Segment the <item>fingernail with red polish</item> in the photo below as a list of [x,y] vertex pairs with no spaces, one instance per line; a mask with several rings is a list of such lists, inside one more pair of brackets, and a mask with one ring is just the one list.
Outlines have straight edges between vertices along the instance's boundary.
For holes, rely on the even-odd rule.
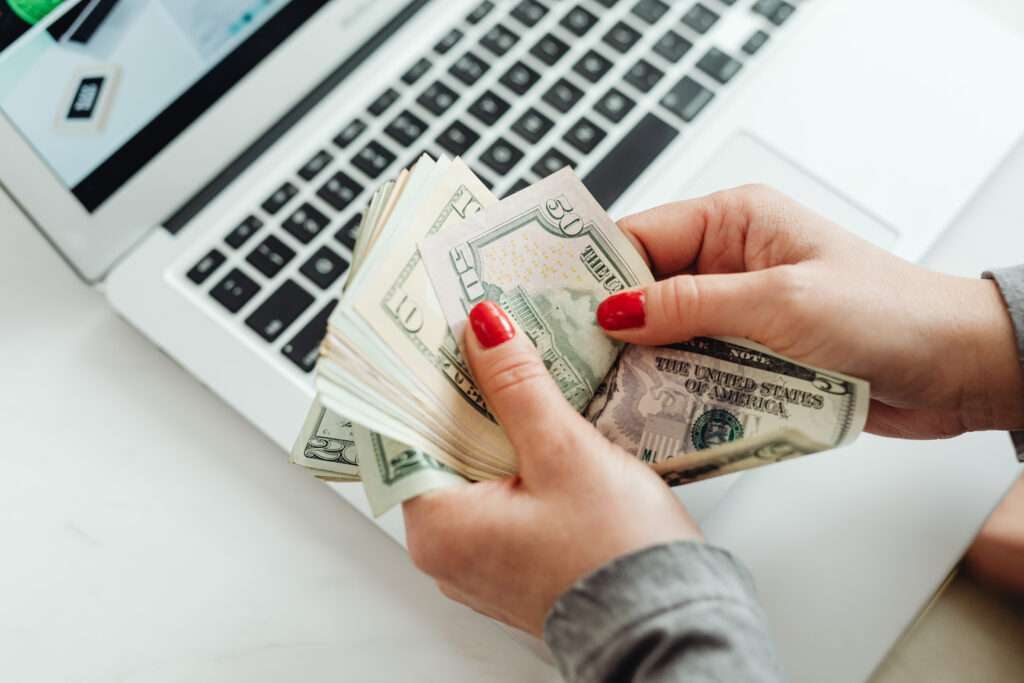
[[627,291],[608,297],[598,306],[596,315],[598,323],[603,329],[613,331],[637,328],[644,326],[646,318],[645,309],[645,295],[643,291]]
[[504,311],[495,303],[491,301],[483,301],[475,306],[469,313],[469,321],[477,339],[483,347],[489,349],[509,341],[515,336],[515,328]]

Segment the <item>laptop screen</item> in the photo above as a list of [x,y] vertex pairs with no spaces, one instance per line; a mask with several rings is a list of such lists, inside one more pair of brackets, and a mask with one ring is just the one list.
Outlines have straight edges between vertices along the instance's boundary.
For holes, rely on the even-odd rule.
[[0,0],[0,112],[89,213],[94,211],[321,7],[325,0],[69,0]]

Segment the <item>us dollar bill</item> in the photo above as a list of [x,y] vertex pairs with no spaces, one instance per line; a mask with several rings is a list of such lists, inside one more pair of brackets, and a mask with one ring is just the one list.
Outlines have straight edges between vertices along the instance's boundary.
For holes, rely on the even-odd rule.
[[619,291],[653,282],[653,276],[637,251],[570,169],[565,169],[500,203],[483,211],[453,229],[423,241],[419,246],[423,261],[454,339],[461,344],[470,310],[481,301],[490,300],[500,305],[539,349],[547,367],[567,400],[581,412],[589,403],[619,353],[621,345],[605,335],[595,322],[595,309],[604,298]]
[[848,444],[861,432],[867,418],[870,384],[860,379],[798,363],[743,339],[697,338],[688,342],[662,347],[628,346],[584,414],[604,436],[645,462],[650,463],[674,485]]
[[431,490],[515,474],[517,461],[506,436],[491,415],[464,359],[462,343],[469,310],[483,299],[498,302],[535,345],[566,399],[604,435],[649,465],[673,485],[784,460],[848,443],[860,432],[866,419],[869,389],[866,382],[798,363],[744,340],[705,338],[663,348],[621,347],[596,326],[595,309],[608,295],[654,282],[643,258],[570,170],[564,170],[499,203],[461,160],[421,158],[412,170],[383,185],[373,197],[357,237],[356,259],[322,345],[315,380],[318,392],[290,458],[324,479],[361,480],[374,515]]
[[322,478],[343,481],[357,481],[360,477],[358,450],[354,438],[352,421],[327,409],[317,397],[312,404],[290,454],[290,462],[306,467]]
[[353,432],[358,449],[363,455],[363,486],[373,514],[377,517],[400,503],[431,491],[468,484],[468,480],[432,456],[381,435],[359,425],[354,425]]

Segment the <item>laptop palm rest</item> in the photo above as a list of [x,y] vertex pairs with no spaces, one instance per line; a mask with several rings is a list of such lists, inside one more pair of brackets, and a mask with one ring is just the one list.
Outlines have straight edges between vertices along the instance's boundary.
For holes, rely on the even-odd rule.
[[683,196],[700,196],[721,189],[752,183],[762,183],[770,185],[863,238],[883,248],[892,248],[898,237],[897,230],[872,214],[774,150],[750,133],[738,132],[727,139],[707,164],[684,189]]

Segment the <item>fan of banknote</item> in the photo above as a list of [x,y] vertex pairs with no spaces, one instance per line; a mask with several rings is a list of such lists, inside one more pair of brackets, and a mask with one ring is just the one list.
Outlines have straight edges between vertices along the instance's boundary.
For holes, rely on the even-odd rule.
[[666,347],[623,346],[605,336],[594,320],[596,307],[608,295],[655,281],[643,258],[570,169],[563,170],[499,202],[461,160],[423,158],[378,189],[364,213],[349,274],[328,325],[316,369],[317,396],[293,450],[292,461],[329,480],[362,481],[375,515],[429,490],[515,474],[515,456],[504,433],[487,408],[460,350],[469,309],[482,300],[496,301],[540,350],[545,364],[567,400],[610,439],[649,464],[673,486],[848,444],[862,431],[867,412],[870,386],[862,380],[796,363],[746,340],[701,338]]

